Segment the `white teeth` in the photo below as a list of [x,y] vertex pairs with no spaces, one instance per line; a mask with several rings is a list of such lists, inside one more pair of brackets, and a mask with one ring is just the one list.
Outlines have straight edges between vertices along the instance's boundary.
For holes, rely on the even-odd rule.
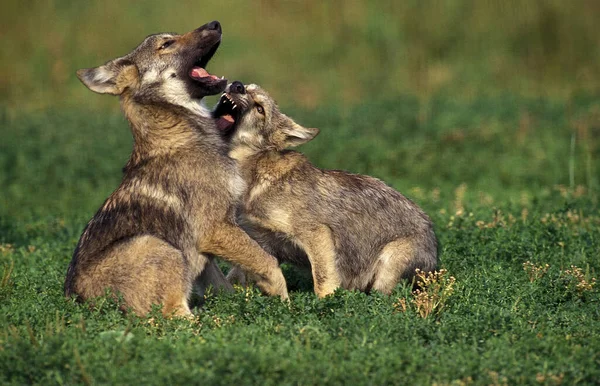
[[223,93],[221,97],[221,98],[225,97],[232,105],[232,111],[236,109],[238,107],[231,97],[226,93]]

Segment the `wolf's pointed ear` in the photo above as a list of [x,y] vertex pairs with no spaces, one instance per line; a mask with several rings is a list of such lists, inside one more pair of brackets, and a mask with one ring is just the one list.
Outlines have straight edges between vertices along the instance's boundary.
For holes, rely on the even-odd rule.
[[117,58],[99,67],[86,69],[81,69],[77,71],[78,78],[91,90],[98,93],[105,94],[120,95],[129,86],[134,82],[137,77],[137,69],[131,61],[125,58]]
[[291,119],[286,117],[288,121],[283,129],[286,136],[286,146],[292,147],[300,145],[310,141],[319,134],[320,130],[316,128],[306,128],[296,123]]

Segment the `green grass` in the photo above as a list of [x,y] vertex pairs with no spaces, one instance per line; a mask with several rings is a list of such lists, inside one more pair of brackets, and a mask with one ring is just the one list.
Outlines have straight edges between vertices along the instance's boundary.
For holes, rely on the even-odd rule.
[[[311,292],[310,276],[286,266],[285,273],[292,293],[290,306],[252,291],[210,298],[195,323],[163,319],[158,311],[144,319],[120,314],[117,303],[107,300],[93,310],[63,298],[62,285],[69,260],[85,222],[117,184],[131,145],[126,121],[118,115],[64,109],[34,114],[1,114],[2,126],[11,134],[0,145],[0,383],[17,384],[130,383],[273,384],[449,384],[595,383],[600,379],[600,286],[577,288],[578,278],[565,272],[574,265],[582,269],[583,279],[590,283],[600,270],[600,217],[597,204],[599,156],[597,97],[580,95],[565,103],[507,95],[460,102],[441,94],[426,103],[410,96],[370,101],[350,109],[332,105],[311,111],[283,105],[282,109],[303,124],[321,127],[322,134],[302,149],[321,167],[345,169],[379,176],[418,202],[433,218],[441,245],[441,267],[456,279],[453,293],[427,318],[420,317],[409,289],[401,285],[390,297],[343,291],[320,301]],[[546,273],[532,280],[522,264],[529,261],[536,266],[550,265]]]
[[[132,2],[55,0],[40,2],[7,2],[0,13],[0,31],[3,38],[0,62],[0,384],[378,384],[597,384],[600,379],[600,284],[589,287],[600,271],[600,58],[598,2],[588,0],[506,1],[324,1],[280,2],[267,0],[214,2],[182,0],[176,4],[151,0]],[[441,268],[448,270],[439,290],[449,289],[449,276],[455,277],[452,293],[426,318],[421,317],[423,301],[401,284],[390,297],[343,291],[320,301],[312,294],[310,275],[287,266],[284,270],[291,292],[289,306],[251,291],[210,298],[195,323],[161,318],[159,310],[144,319],[122,314],[109,298],[94,309],[64,299],[61,288],[72,253],[84,225],[119,182],[132,142],[115,98],[93,95],[75,79],[75,72],[129,52],[146,35],[160,31],[187,31],[215,18],[223,22],[224,42],[209,68],[215,74],[263,85],[281,104],[282,110],[304,125],[321,128],[321,135],[301,149],[319,166],[369,174],[383,179],[418,203],[433,219],[440,242]]]

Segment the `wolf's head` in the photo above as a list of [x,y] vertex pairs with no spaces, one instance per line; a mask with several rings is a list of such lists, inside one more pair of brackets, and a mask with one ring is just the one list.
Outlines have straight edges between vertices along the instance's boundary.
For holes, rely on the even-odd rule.
[[311,140],[319,133],[319,129],[302,127],[280,111],[275,101],[270,97],[268,93],[255,84],[244,86],[239,80],[228,85],[213,112],[213,116],[217,119],[217,125],[224,136],[230,140],[232,147],[244,146],[256,151],[271,149],[279,150],[300,145]]
[[202,108],[197,102],[205,96],[222,92],[228,81],[210,74],[204,69],[219,47],[222,31],[220,22],[214,21],[185,34],[163,33],[148,36],[140,45],[127,55],[110,61],[99,67],[79,70],[77,74],[80,80],[94,92],[116,95],[129,95],[137,102],[143,104],[172,104],[182,106],[196,112],[202,112]]

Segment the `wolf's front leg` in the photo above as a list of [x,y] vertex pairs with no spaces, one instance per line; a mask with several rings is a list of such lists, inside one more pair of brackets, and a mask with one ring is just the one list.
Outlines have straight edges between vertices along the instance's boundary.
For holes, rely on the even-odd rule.
[[288,299],[288,295],[286,283],[284,277],[276,259],[264,251],[250,236],[237,226],[232,224],[226,224],[215,228],[212,233],[207,242],[200,246],[203,251],[220,256],[231,263],[239,265],[242,269],[252,273],[259,288],[268,295],[278,295],[283,299]]
[[310,261],[314,285],[314,291],[318,297],[324,297],[334,292],[341,284],[341,279],[335,263],[336,252],[332,232],[328,226],[324,224],[297,226],[300,231],[296,240],[302,247],[305,251]]

